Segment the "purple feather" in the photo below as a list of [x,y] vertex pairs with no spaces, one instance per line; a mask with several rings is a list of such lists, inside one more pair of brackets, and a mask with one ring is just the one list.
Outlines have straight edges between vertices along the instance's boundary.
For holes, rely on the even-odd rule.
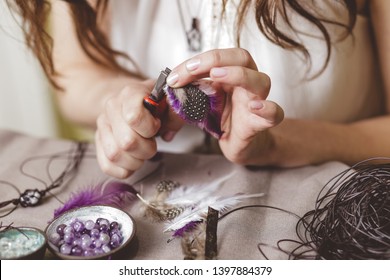
[[192,83],[180,88],[172,88],[168,86],[164,89],[167,95],[167,100],[174,112],[178,114],[181,118],[189,124],[195,125],[204,130],[216,138],[219,139],[223,133],[221,129],[221,119],[223,107],[223,94],[217,92],[217,90],[213,88],[210,81],[204,80],[199,80],[199,81]]
[[190,221],[190,222],[181,228],[175,230],[172,236],[175,237],[183,237],[185,233],[190,232],[195,229],[198,225],[199,224],[203,222],[201,221]]
[[63,206],[59,208],[54,211],[54,218],[69,210],[83,206],[98,205],[107,205],[119,207],[123,207],[126,201],[130,201],[136,197],[137,192],[131,185],[121,182],[117,181],[101,182],[95,186],[89,187],[85,189],[71,195],[69,199]]

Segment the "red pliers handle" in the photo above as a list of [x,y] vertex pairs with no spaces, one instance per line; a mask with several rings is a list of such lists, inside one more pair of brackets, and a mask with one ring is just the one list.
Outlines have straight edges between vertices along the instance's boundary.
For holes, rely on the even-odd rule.
[[169,74],[172,71],[168,68],[164,69],[166,70],[161,71],[161,72],[152,91],[150,95],[144,98],[143,103],[146,108],[151,112],[153,116],[160,118],[161,118],[164,113],[166,110],[167,105],[165,97],[165,93],[164,89],[166,85],[166,79]]

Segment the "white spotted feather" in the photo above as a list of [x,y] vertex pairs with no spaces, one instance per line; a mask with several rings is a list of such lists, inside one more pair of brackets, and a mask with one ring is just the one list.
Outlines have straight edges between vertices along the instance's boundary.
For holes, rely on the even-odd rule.
[[186,207],[192,206],[197,204],[208,197],[222,186],[224,182],[233,177],[234,173],[231,173],[220,178],[214,181],[209,184],[196,185],[184,187],[180,187],[173,190],[170,194],[165,201],[166,204],[174,205],[178,205]]
[[205,200],[200,202],[195,208],[187,208],[182,214],[178,216],[169,223],[164,232],[175,231],[183,227],[191,222],[202,221],[207,217],[208,208],[210,207],[218,211],[219,211],[220,215],[227,211],[229,209],[241,202],[245,199],[262,197],[265,193],[248,194],[244,194],[240,193],[229,197],[225,197],[213,196]]

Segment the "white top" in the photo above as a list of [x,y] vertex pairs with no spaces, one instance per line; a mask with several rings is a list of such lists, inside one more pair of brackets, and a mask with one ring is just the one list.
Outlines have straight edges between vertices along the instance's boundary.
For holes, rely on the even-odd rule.
[[[295,14],[289,19],[301,32],[299,36],[286,28],[285,30],[303,42],[310,52],[313,66],[310,71],[301,54],[283,49],[269,42],[259,30],[256,24],[252,8],[246,18],[245,26],[241,33],[241,47],[249,51],[257,63],[259,70],[271,76],[272,86],[268,99],[276,102],[284,109],[286,117],[312,119],[340,122],[350,122],[382,113],[382,94],[378,68],[372,41],[372,34],[368,20],[362,16],[358,16],[353,35],[342,41],[333,43],[331,57],[328,67],[320,76],[312,80],[306,80],[323,65],[326,52],[325,41],[319,37],[320,33],[314,26]],[[177,2],[176,0],[114,0],[112,4],[112,43],[114,47],[127,53],[136,61],[140,68],[147,76],[157,77],[160,71],[166,67],[172,68],[196,54],[188,51],[187,44]],[[221,1],[201,0],[179,0],[181,4],[183,14],[186,21],[185,29],[189,29],[192,17],[199,16],[203,38],[203,51],[215,48],[236,47],[233,30],[237,1],[228,1],[225,20],[219,25],[220,17]],[[319,12],[338,20],[346,18],[346,9],[340,9],[338,1],[319,1],[322,6]],[[329,25],[327,30],[338,34],[342,29]]]

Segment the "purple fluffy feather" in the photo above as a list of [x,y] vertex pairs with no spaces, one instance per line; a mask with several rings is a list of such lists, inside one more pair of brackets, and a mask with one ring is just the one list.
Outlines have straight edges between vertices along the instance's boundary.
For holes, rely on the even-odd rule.
[[80,207],[84,206],[97,205],[107,205],[119,207],[123,207],[126,201],[133,200],[136,196],[137,192],[131,185],[121,182],[117,181],[101,182],[95,186],[89,187],[76,193],[73,193],[67,202],[63,206],[59,208],[54,211],[54,218],[69,210]]
[[202,221],[192,221],[190,222],[181,228],[174,231],[173,235],[172,236],[176,238],[177,237],[183,237],[186,232],[189,232],[195,229]]
[[223,133],[221,129],[221,119],[223,107],[223,94],[217,92],[217,90],[213,88],[210,81],[204,80],[199,80],[199,81],[192,83],[180,88],[172,88],[168,86],[165,89],[168,102],[175,113],[176,113],[185,121],[189,124],[195,125],[204,130],[216,138],[219,139]]

